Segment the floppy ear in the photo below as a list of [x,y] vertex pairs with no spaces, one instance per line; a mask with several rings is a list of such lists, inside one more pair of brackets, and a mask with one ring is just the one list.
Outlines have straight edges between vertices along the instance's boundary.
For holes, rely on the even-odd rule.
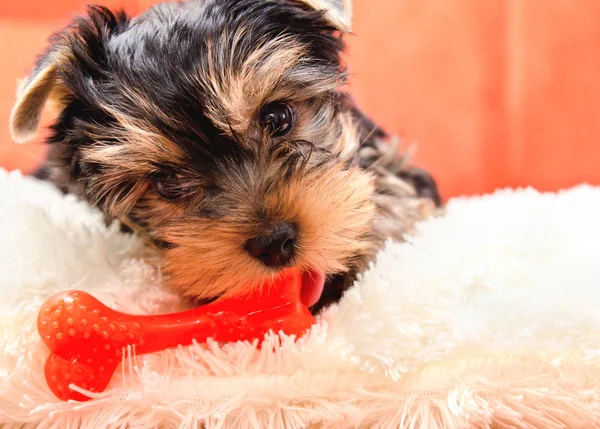
[[352,16],[352,0],[299,0],[302,2],[317,10],[321,10],[325,11],[325,16],[333,27],[343,32],[351,32]]
[[42,55],[30,75],[20,84],[17,94],[17,99],[10,116],[9,128],[13,140],[18,143],[24,143],[33,139],[37,134],[42,110],[46,104],[50,100],[59,102],[69,92],[59,76],[58,71],[61,62],[65,59],[64,53],[55,47]]

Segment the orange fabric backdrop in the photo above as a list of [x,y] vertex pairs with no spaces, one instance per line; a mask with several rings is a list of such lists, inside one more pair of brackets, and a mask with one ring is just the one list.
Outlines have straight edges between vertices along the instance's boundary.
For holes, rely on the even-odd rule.
[[[492,191],[495,187],[532,185],[543,190],[552,190],[583,182],[600,184],[600,146],[596,141],[600,134],[600,1],[580,0],[577,5],[561,0],[465,0],[458,2],[442,2],[430,0],[355,0],[354,35],[350,36],[348,58],[354,93],[362,108],[389,130],[418,145],[417,162],[432,171],[438,180],[445,197]],[[64,24],[70,15],[81,10],[82,0],[24,0],[1,2],[0,9],[0,124],[6,124],[15,93],[16,82],[28,69],[50,32]],[[40,143],[17,147],[10,140],[6,125],[0,127],[0,166],[30,171],[44,154]],[[103,0],[107,6],[122,5],[134,14],[153,0]]]

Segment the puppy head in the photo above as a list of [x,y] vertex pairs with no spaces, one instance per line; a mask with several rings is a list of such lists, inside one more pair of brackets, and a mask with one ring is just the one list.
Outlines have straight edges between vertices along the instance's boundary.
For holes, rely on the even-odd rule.
[[352,119],[341,110],[337,89],[346,79],[339,59],[343,46],[339,34],[349,29],[350,13],[348,0],[204,0],[158,5],[133,20],[102,8],[91,8],[88,15],[57,35],[22,88],[11,118],[11,130],[16,141],[29,140],[37,130],[40,111],[47,100],[55,100],[62,109],[53,127],[53,154],[49,161],[55,182],[100,208],[109,220],[119,219],[162,248],[163,268],[170,285],[183,294],[202,299],[228,295],[266,280],[292,265],[311,275],[317,292],[324,276],[349,270],[369,253],[370,227],[374,215],[372,178],[354,163],[357,141]]

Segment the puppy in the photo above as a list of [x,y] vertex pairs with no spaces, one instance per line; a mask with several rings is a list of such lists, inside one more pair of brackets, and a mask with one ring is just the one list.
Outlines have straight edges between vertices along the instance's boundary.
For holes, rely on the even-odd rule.
[[400,240],[416,221],[432,215],[441,202],[435,182],[427,172],[409,165],[385,133],[364,116],[340,89],[347,81],[342,59],[344,33],[350,32],[351,0],[192,0],[158,4],[136,18],[95,6],[53,37],[28,78],[22,83],[9,125],[15,142],[25,142],[36,136],[43,107],[49,103],[58,110],[50,131],[48,160],[40,173],[65,192],[75,194],[103,212],[108,223],[117,220],[128,229],[141,235],[156,249],[166,284],[182,296],[202,303],[237,294],[271,279],[287,267],[295,267],[303,273],[303,300],[315,312],[338,300],[388,239]]

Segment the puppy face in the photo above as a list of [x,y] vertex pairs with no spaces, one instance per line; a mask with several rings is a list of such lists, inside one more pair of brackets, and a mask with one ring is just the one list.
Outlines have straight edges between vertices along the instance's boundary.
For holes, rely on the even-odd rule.
[[313,305],[320,297],[325,277],[355,269],[372,254],[373,241],[372,224],[375,214],[372,176],[355,163],[358,139],[352,116],[342,109],[337,89],[345,80],[339,57],[343,46],[337,33],[348,29],[349,5],[338,0],[207,0],[161,4],[132,20],[102,8],[92,8],[88,16],[57,35],[22,90],[11,120],[14,138],[24,140],[36,132],[40,109],[49,98],[58,102],[61,111],[54,125],[49,163],[55,183],[103,210],[108,220],[119,219],[161,249],[162,267],[170,288],[197,299],[212,299],[237,293],[268,280],[287,267],[297,267],[306,274],[308,305]]

